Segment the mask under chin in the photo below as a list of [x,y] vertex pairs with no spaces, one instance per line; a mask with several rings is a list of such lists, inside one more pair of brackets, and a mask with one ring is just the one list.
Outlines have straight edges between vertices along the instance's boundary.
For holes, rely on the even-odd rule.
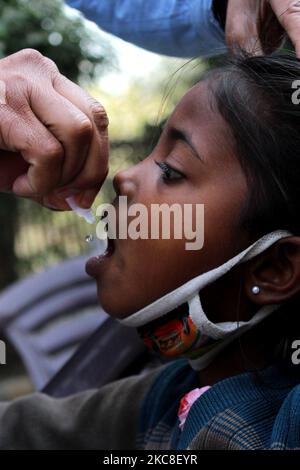
[[137,327],[141,337],[149,348],[169,358],[184,357],[188,359],[192,367],[196,370],[201,370],[209,365],[222,349],[242,334],[252,328],[280,307],[280,304],[266,305],[260,308],[250,320],[242,321],[215,323],[210,321],[203,309],[201,302],[201,290],[224,275],[235,266],[251,259],[263,252],[280,239],[293,235],[285,230],[279,230],[274,232],[267,234],[221,265],[192,279],[173,291],[169,293],[125,319],[119,321],[127,326]]
[[191,319],[189,312],[189,306],[187,302],[163,316],[149,323],[138,328],[137,331],[144,342],[149,349],[162,355],[169,358],[184,357],[191,359],[197,358],[209,350],[219,342],[201,333],[201,332]]

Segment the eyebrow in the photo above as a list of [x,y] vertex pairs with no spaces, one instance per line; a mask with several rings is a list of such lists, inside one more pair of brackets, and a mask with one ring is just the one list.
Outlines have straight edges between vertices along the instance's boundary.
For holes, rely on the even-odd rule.
[[203,162],[204,160],[202,156],[201,156],[196,148],[195,144],[194,144],[190,135],[184,131],[180,129],[173,127],[168,128],[168,132],[171,138],[185,142],[192,150],[196,158]]

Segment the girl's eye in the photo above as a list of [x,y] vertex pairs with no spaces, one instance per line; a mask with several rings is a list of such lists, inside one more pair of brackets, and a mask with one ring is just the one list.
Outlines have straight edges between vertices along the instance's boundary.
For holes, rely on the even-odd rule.
[[179,180],[183,178],[184,178],[184,176],[180,171],[176,170],[166,163],[164,162],[159,162],[155,161],[155,162],[159,167],[162,171],[163,173],[162,177],[164,181],[170,181]]

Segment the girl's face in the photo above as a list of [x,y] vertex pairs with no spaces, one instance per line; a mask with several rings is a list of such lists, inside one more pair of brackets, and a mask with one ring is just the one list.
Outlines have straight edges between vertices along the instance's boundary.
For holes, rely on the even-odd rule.
[[165,127],[158,143],[153,151],[145,160],[129,169],[118,173],[114,179],[114,186],[117,196],[127,196],[128,205],[138,203],[145,205],[150,211],[151,204],[204,204],[204,247],[197,251],[187,251],[185,247],[187,239],[123,239],[115,240],[113,252],[104,257],[93,258],[87,262],[87,272],[97,280],[99,302],[108,313],[117,318],[124,318],[171,291],[192,278],[221,264],[249,245],[249,236],[239,227],[239,216],[242,208],[246,201],[248,193],[246,179],[235,153],[232,136],[229,128],[220,115],[212,109],[206,81],[199,83],[188,92],[174,110]]

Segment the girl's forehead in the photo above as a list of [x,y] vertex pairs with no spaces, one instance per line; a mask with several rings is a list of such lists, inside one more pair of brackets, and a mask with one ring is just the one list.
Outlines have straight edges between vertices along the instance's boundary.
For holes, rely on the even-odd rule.
[[196,118],[200,119],[206,116],[211,115],[216,113],[212,110],[211,101],[211,94],[208,88],[206,81],[201,81],[192,87],[183,97],[179,102],[175,108],[173,113],[171,117],[175,119],[186,118],[184,119],[192,118]]
[[224,125],[224,122],[220,114],[216,111],[216,107],[213,104],[213,96],[211,90],[208,85],[207,81],[204,80],[199,82],[186,93],[175,108],[169,120],[173,125],[184,124],[193,127],[201,125],[213,124]]

